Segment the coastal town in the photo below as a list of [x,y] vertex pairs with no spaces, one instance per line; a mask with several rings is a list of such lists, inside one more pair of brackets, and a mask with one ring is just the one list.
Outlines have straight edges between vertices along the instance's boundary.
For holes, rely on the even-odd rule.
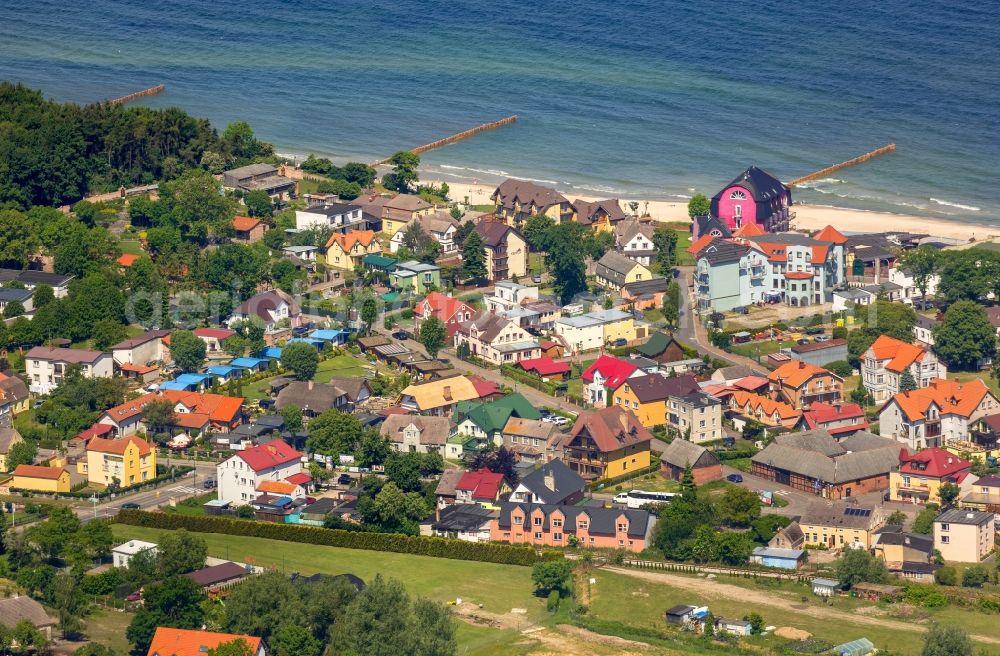
[[[380,165],[280,158],[244,124],[227,128],[192,164],[98,193],[53,195],[44,184],[29,187],[0,211],[0,473],[0,652],[14,654],[283,655],[360,654],[910,654],[940,643],[1000,654],[997,528],[1000,509],[1000,245],[888,227],[802,226],[793,185],[752,164],[687,202],[682,218],[654,214],[641,199],[575,197],[535,182],[511,178],[489,185],[422,180],[419,155],[400,151]],[[45,100],[6,84],[0,102],[45,110]]]

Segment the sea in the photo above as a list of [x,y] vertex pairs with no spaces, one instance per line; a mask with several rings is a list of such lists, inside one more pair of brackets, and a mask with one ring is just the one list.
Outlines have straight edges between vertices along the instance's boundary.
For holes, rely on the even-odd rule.
[[280,152],[300,159],[312,152],[338,161],[371,161],[515,113],[518,122],[423,155],[424,177],[489,183],[513,176],[554,186],[568,194],[680,200],[699,192],[711,195],[752,163],[787,181],[893,142],[898,151],[798,188],[796,202],[1000,224],[1000,26],[995,4],[980,1],[844,0],[837,2],[758,0],[752,4],[717,0],[520,0],[493,2],[482,0],[126,0],[0,2],[0,7],[0,78],[27,83],[57,100],[83,103],[111,98],[162,83],[167,91],[141,101],[152,107],[178,106],[219,126],[242,119]]

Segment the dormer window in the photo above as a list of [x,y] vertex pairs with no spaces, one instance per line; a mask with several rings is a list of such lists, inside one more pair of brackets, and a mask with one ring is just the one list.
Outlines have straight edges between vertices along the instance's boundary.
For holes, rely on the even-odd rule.
[[739,190],[734,190],[730,195],[730,200],[747,200],[747,196],[743,191]]

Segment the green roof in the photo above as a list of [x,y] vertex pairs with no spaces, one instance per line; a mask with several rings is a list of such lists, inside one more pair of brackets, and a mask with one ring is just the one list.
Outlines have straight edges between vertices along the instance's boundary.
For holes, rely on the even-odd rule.
[[541,419],[541,414],[521,393],[513,393],[491,403],[502,407],[509,408],[516,416],[522,419],[533,420],[537,420]]
[[524,419],[537,420],[541,418],[540,412],[520,393],[514,393],[486,404],[469,401],[459,402],[456,406],[456,421],[462,421],[467,418],[473,422],[488,435],[502,430],[512,415]]
[[634,351],[644,356],[652,358],[661,355],[669,345],[672,339],[669,335],[659,331],[652,334],[646,342],[636,347]]
[[397,264],[396,260],[392,258],[375,254],[370,254],[363,257],[362,264],[388,268],[393,267]]

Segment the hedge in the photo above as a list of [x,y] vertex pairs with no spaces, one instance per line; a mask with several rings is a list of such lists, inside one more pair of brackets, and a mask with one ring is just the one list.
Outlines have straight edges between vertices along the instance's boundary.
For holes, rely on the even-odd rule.
[[597,489],[602,486],[606,488],[616,484],[630,480],[652,473],[659,471],[661,465],[658,460],[644,468],[637,470],[615,477],[608,479],[602,479],[594,481],[588,485],[588,489],[593,490]]
[[120,496],[144,488],[178,480],[195,469],[195,467],[184,465],[173,465],[173,475],[168,471],[153,478],[117,490],[113,492],[108,489],[96,492],[92,490],[81,491],[59,492],[44,491],[14,488],[9,489],[11,494],[18,494],[26,496],[35,496],[59,498],[68,498],[89,499],[96,494],[98,499],[108,498],[115,494]]
[[540,553],[531,547],[492,543],[476,543],[455,539],[406,535],[393,533],[357,532],[281,523],[248,521],[215,516],[189,516],[128,509],[121,509],[115,521],[123,524],[172,530],[183,528],[192,531],[261,538],[335,547],[412,554],[443,558],[525,566],[530,566],[540,561],[563,558],[562,551],[544,551]]

